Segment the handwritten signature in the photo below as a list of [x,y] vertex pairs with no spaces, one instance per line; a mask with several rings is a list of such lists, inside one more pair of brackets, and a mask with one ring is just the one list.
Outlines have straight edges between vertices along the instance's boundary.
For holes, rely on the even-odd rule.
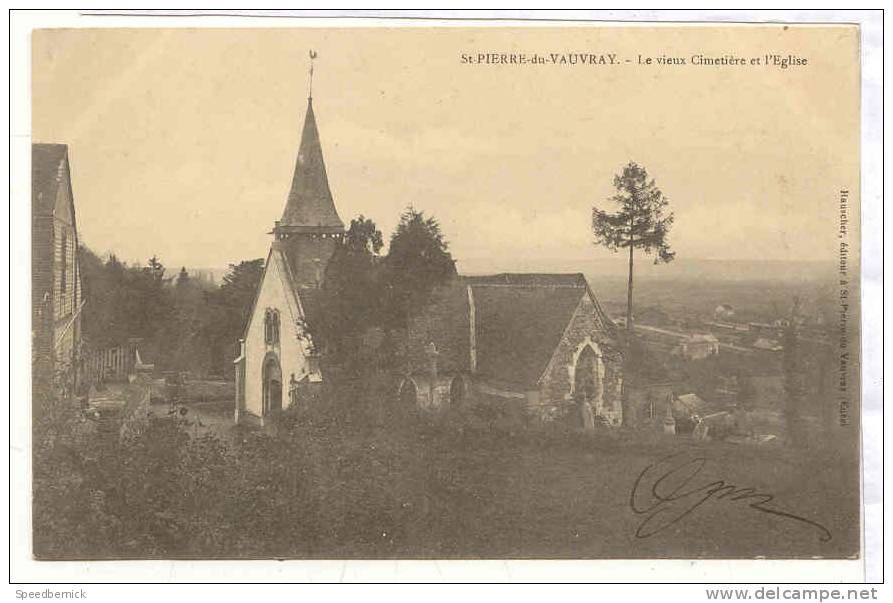
[[770,504],[775,498],[773,494],[762,493],[751,487],[740,488],[723,480],[717,480],[698,485],[692,483],[702,471],[708,460],[702,457],[687,458],[685,453],[677,453],[661,459],[649,465],[639,474],[631,491],[629,503],[633,512],[644,517],[635,532],[636,538],[648,538],[681,521],[710,500],[723,501],[746,501],[749,507],[757,511],[803,524],[817,530],[819,541],[826,542],[832,539],[830,531],[820,523],[801,516],[774,508]]

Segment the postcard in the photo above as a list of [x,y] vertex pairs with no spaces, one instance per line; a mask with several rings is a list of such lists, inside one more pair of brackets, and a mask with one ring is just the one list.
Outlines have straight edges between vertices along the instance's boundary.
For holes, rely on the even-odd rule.
[[300,27],[35,28],[31,36],[32,553],[35,560],[481,560],[859,559],[862,555],[860,464],[860,28],[850,24],[550,24],[537,26]]

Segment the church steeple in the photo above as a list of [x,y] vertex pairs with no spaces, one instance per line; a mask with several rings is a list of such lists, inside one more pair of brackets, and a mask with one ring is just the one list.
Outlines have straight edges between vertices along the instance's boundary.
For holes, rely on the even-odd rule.
[[[274,249],[284,253],[291,271],[294,285],[302,289],[319,287],[324,279],[326,268],[345,232],[344,225],[337,212],[329,186],[311,95],[308,99],[307,108],[290,190],[281,220],[276,222],[273,231],[275,239],[273,245]],[[311,51],[310,85],[312,86],[313,60],[316,55]]]
[[281,219],[275,228],[282,233],[336,233],[343,232],[344,226],[337,212],[329,186],[312,101],[312,97],[308,97],[307,109],[291,186],[286,206]]

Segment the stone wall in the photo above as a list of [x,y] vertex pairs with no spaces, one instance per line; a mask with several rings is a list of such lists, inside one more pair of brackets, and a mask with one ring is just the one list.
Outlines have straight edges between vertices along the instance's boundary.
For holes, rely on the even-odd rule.
[[591,346],[598,359],[597,367],[599,384],[594,412],[612,424],[619,425],[622,421],[622,410],[621,397],[623,373],[622,358],[618,342],[602,329],[597,309],[589,296],[584,295],[557,347],[540,385],[540,401],[531,411],[544,419],[551,419],[574,411],[574,371],[577,358],[585,346]]

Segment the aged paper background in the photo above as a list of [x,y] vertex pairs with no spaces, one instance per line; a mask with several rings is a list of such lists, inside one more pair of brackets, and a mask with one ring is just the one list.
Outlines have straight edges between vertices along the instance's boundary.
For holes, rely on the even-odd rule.
[[[859,275],[859,30],[853,26],[680,27],[594,28],[302,30],[70,30],[34,32],[32,133],[35,141],[65,140],[78,160],[72,178],[83,241],[135,261],[152,252],[171,259],[171,265],[215,266],[230,258],[261,256],[268,242],[264,234],[280,211],[302,113],[308,47],[319,53],[313,91],[333,190],[342,216],[381,215],[380,227],[392,230],[388,218],[416,199],[441,219],[461,271],[532,270],[615,257],[590,245],[587,208],[611,194],[610,176],[631,157],[648,166],[671,197],[677,221],[672,240],[681,260],[776,262],[785,276],[801,261],[836,285],[840,264],[840,190],[848,189],[848,272]],[[858,418],[858,359],[850,356],[851,416]],[[746,65],[691,65],[692,56],[717,58],[731,55]],[[853,449],[858,443],[858,420],[841,427]],[[851,304],[849,333],[858,338],[858,303]],[[596,64],[561,64],[580,52]],[[510,63],[522,55],[560,63]],[[682,261],[665,269],[683,274],[694,267]],[[847,286],[850,300],[859,299],[858,278]],[[767,54],[806,63],[783,67]],[[661,57],[684,57],[686,65],[658,63]],[[103,178],[85,178],[79,174],[100,172]],[[853,467],[853,487],[858,490],[858,470]],[[641,264],[644,274],[662,270]],[[148,211],[153,227],[143,229]]]

